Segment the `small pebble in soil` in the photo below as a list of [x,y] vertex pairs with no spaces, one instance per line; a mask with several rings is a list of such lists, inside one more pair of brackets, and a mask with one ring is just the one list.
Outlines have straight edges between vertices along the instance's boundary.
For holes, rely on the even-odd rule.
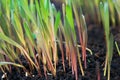
[[2,80],[8,80],[7,77],[7,73],[3,73],[5,74],[2,74],[1,79]]

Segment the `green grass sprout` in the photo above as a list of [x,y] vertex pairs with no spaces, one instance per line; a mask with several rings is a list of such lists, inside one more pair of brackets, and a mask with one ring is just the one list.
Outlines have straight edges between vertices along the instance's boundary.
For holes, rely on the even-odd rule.
[[117,49],[119,55],[120,55],[120,51],[117,43],[115,40],[115,45]]
[[[104,29],[106,44],[106,55],[104,71],[104,76],[108,76],[107,80],[110,80],[110,70],[113,53],[113,48],[114,41],[113,36],[110,31],[112,27],[117,28],[119,24],[120,20],[120,11],[119,0],[101,0],[103,1],[97,0],[92,1],[88,0],[87,1],[83,0],[0,0],[0,70],[5,73],[6,70],[12,73],[12,71],[11,66],[20,67],[24,70],[24,72],[28,71],[24,65],[22,63],[20,56],[23,56],[27,62],[30,69],[29,73],[32,73],[33,70],[37,70],[38,74],[38,75],[42,76],[41,69],[42,67],[44,71],[43,71],[46,78],[47,80],[47,73],[51,73],[53,75],[51,76],[56,76],[57,70],[57,66],[60,59],[62,59],[62,64],[64,72],[66,72],[66,66],[65,62],[67,59],[68,63],[68,64],[72,71],[72,73],[75,77],[76,80],[78,80],[79,76],[78,75],[78,68],[80,68],[82,76],[86,75],[85,74],[84,69],[86,69],[87,65],[90,60],[87,60],[87,55],[88,51],[91,55],[94,54],[91,49],[87,48],[87,45],[89,38],[87,31],[90,29],[89,24],[101,25],[101,20],[104,27]],[[115,42],[115,46],[117,49],[119,56],[120,54],[120,50],[118,45],[116,41]],[[98,79],[100,79],[99,73],[98,75]],[[60,6],[59,8],[57,4],[61,5]],[[61,57],[58,55],[61,54]],[[119,18],[116,17],[118,16]],[[40,66],[42,65],[43,67]]]
[[113,54],[113,36],[114,35],[110,34],[110,29],[109,25],[110,27],[109,22],[109,11],[108,2],[104,1],[106,2],[100,2],[100,8],[101,16],[104,28],[105,33],[106,45],[107,50],[106,55],[105,65],[104,72],[104,77],[106,74],[107,69],[108,70],[108,74],[107,72],[108,76],[107,80],[110,80],[110,70],[111,62]]

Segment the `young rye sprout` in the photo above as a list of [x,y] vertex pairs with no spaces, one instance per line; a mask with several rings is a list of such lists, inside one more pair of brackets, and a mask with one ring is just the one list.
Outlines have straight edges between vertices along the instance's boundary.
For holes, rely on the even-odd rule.
[[[5,73],[7,69],[10,73],[12,65],[16,66],[14,67],[19,67],[23,69],[26,75],[31,74],[33,70],[37,70],[38,73],[41,77],[41,71],[43,67],[45,76],[47,80],[47,73],[52,73],[53,76],[56,76],[56,70],[57,64],[60,59],[59,58],[63,59],[62,60],[63,70],[66,71],[65,59],[67,61],[68,61],[69,66],[72,70],[72,74],[75,75],[75,79],[78,80],[78,65],[80,69],[83,77],[85,75],[84,71],[87,67],[87,52],[85,51],[89,51],[91,55],[92,54],[91,50],[87,48],[88,37],[87,28],[87,21],[92,20],[91,22],[98,19],[99,23],[101,19],[104,27],[105,36],[106,44],[106,55],[104,71],[104,76],[106,76],[106,72],[108,77],[107,79],[110,80],[110,70],[111,62],[113,54],[113,36],[110,32],[110,21],[112,22],[112,26],[114,26],[116,21],[115,17],[114,6],[118,13],[120,13],[120,11],[119,0],[113,0],[115,1],[107,0],[101,0],[104,2],[98,1],[100,0],[95,0],[92,2],[88,0],[88,2],[84,0],[61,0],[63,1],[57,0],[4,0],[0,0],[0,70]],[[51,1],[56,3],[60,2],[62,9],[58,10],[51,2]],[[29,68],[26,69],[26,66],[24,66],[20,56],[21,56],[27,61]],[[100,80],[100,73],[99,64],[97,63],[96,62],[97,66],[96,65],[98,80]],[[119,46],[115,41],[115,45],[117,49],[119,55],[120,55],[120,51]],[[84,69],[82,65],[82,64],[82,60],[84,63]],[[61,53],[61,57],[57,56]],[[92,18],[93,19],[88,19],[88,17]],[[59,54],[59,49],[60,49],[60,53]],[[97,19],[96,17],[95,15],[97,15]],[[120,14],[118,14],[119,16],[120,17]],[[120,20],[120,18],[119,19],[118,23]]]
[[110,34],[110,29],[109,25],[110,27],[109,22],[109,10],[108,3],[106,0],[105,2],[101,3],[103,2],[100,2],[100,8],[101,16],[104,28],[105,33],[106,45],[107,50],[106,55],[105,65],[104,72],[104,76],[106,76],[106,71],[108,71],[108,72],[107,75],[108,73],[108,78],[106,79],[110,80],[110,68],[113,54],[113,36],[114,35]]

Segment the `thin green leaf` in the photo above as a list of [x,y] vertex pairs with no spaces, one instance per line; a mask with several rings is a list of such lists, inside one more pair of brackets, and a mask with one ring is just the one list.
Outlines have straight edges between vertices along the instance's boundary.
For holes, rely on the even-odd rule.
[[25,32],[27,36],[32,44],[33,45],[35,45],[34,40],[34,38],[31,31],[29,26],[28,26],[27,22],[24,22],[24,26]]
[[57,30],[58,30],[61,18],[60,19],[61,15],[60,17],[60,12],[58,12],[56,16],[55,23],[55,36],[57,34]]
[[0,67],[4,65],[12,65],[23,68],[25,67],[23,66],[22,65],[10,62],[0,62]]
[[23,55],[25,55],[32,65],[33,64],[36,68],[36,66],[33,61],[32,61],[30,57],[21,45],[20,45],[8,37],[1,33],[0,34],[0,39],[7,42],[8,43],[15,46],[21,50],[22,52],[23,50]]
[[119,55],[120,57],[120,50],[116,41],[115,40],[115,44]]

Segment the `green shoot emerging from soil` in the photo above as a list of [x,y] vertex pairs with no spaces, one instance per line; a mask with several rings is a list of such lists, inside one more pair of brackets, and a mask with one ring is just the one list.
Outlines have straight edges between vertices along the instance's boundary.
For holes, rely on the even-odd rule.
[[[56,71],[59,59],[60,57],[62,60],[63,70],[65,73],[66,69],[65,60],[68,61],[69,66],[72,70],[72,74],[75,75],[76,80],[78,80],[78,65],[80,69],[83,77],[85,75],[84,71],[87,67],[87,51],[91,53],[89,54],[93,54],[91,50],[87,48],[88,36],[87,29],[88,31],[88,25],[91,20],[92,23],[92,21],[98,24],[102,21],[104,28],[106,43],[106,58],[105,62],[104,75],[105,75],[105,77],[107,72],[108,80],[110,80],[110,70],[111,62],[113,54],[113,36],[110,32],[110,26],[111,26],[109,22],[111,21],[113,27],[114,26],[116,25],[116,21],[115,17],[114,6],[118,13],[120,13],[119,4],[118,5],[119,0],[112,1],[108,0],[103,0],[103,2],[100,2],[100,0],[94,0],[93,2],[89,0],[85,1],[85,0],[35,0],[0,0],[0,70],[3,72],[7,71],[11,72],[11,65],[22,68],[25,72],[26,73],[32,74],[32,70],[37,70],[38,75],[42,75],[41,71],[43,67],[43,70],[44,74],[47,80],[47,73],[51,73],[53,75],[51,76],[56,76]],[[21,60],[20,56],[23,56],[28,64],[29,68],[29,69],[24,66]],[[57,8],[51,1],[55,1],[60,3],[61,5],[61,9]],[[99,66],[100,66],[97,62],[98,76],[98,80],[100,79],[100,73]],[[119,43],[118,45],[116,41],[115,43],[116,47],[119,54],[120,56]],[[84,62],[84,69],[82,63],[82,62]],[[61,57],[58,55],[61,54]],[[120,22],[120,17],[119,20]],[[94,55],[89,55],[92,56]]]
[[104,73],[104,77],[106,75],[106,71],[108,71],[108,80],[110,80],[110,70],[111,62],[113,54],[113,36],[114,35],[110,34],[110,30],[109,27],[110,29],[109,25],[110,27],[109,22],[109,11],[108,2],[107,2],[102,3],[101,1],[100,6],[100,10],[103,24],[105,33],[106,45],[107,49],[106,56],[105,64]]
[[120,55],[120,52],[117,42],[115,42],[116,47],[119,55]]

